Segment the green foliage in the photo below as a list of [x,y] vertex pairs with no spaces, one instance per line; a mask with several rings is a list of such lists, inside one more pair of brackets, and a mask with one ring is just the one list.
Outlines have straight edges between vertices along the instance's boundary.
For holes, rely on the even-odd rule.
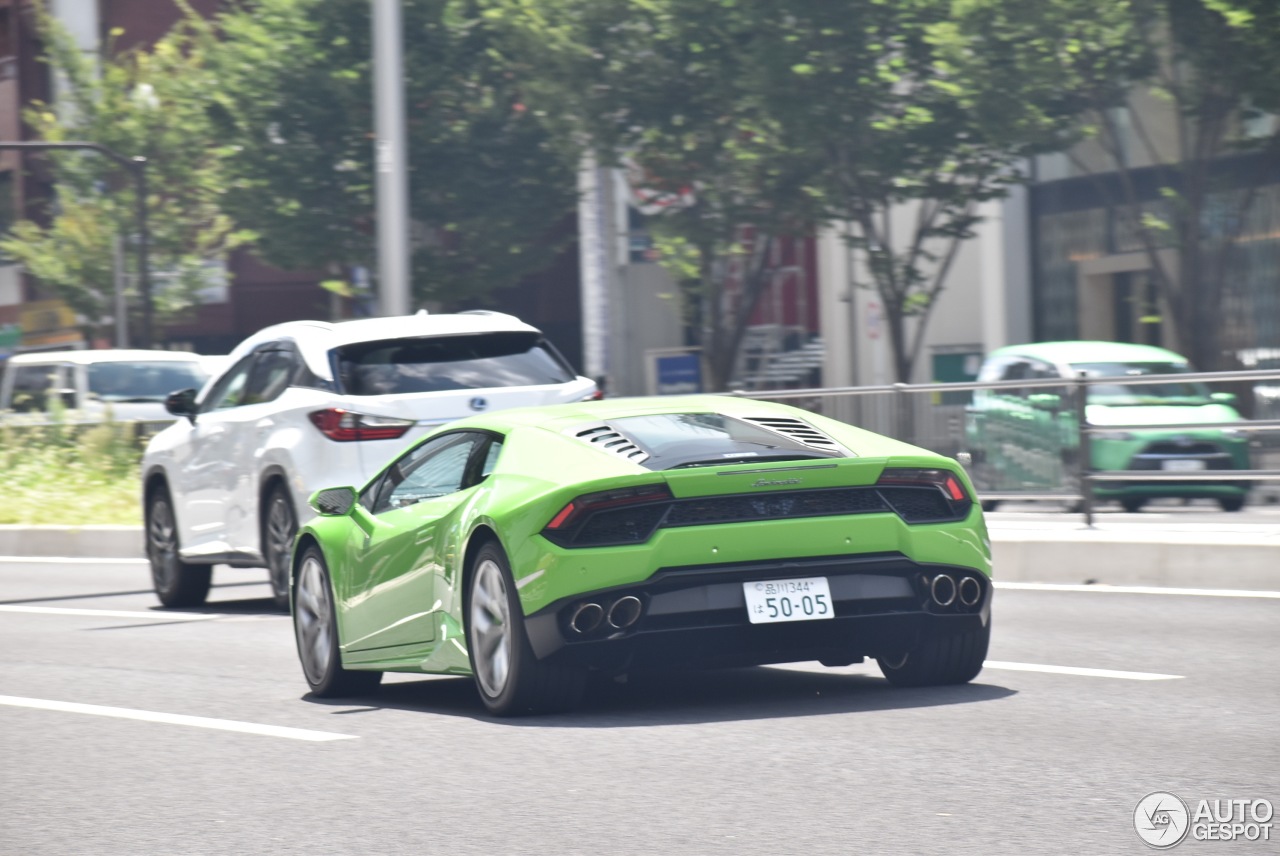
[[40,525],[141,524],[139,467],[141,452],[131,424],[108,422],[88,427],[55,421],[45,426],[0,425],[0,492],[7,498],[0,510],[0,524]]
[[[364,0],[261,0],[236,6],[219,16],[203,36],[218,82],[210,97],[219,135],[233,151],[226,204],[237,220],[259,234],[257,249],[267,260],[289,268],[325,268],[337,273],[354,264],[372,265],[375,248],[371,37],[370,4]],[[575,205],[573,162],[524,103],[522,84],[496,49],[492,28],[475,0],[407,0],[402,8],[410,170],[410,208],[415,223],[413,277],[416,298],[442,300],[480,294],[544,267],[559,248],[556,227]]]
[[[147,157],[148,208],[154,304],[158,320],[175,317],[195,302],[195,291],[206,286],[205,263],[218,260],[250,236],[233,225],[221,208],[223,151],[209,142],[215,138],[203,104],[211,82],[203,56],[183,50],[188,34],[181,28],[162,39],[150,50],[117,51],[113,33],[100,58],[83,54],[60,24],[42,12],[39,19],[50,65],[61,78],[57,108],[37,101],[24,114],[38,137],[49,142],[91,141],[127,157]],[[132,244],[137,235],[136,186],[128,169],[99,153],[80,150],[45,154],[53,165],[55,199],[48,226],[22,220],[0,243],[0,251],[23,264],[42,283],[93,323],[112,312],[116,242],[123,241],[123,261],[132,281],[128,294],[138,294]]]

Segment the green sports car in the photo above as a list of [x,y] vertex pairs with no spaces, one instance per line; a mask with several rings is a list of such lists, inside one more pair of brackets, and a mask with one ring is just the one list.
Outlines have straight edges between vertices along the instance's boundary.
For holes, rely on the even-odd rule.
[[736,666],[815,660],[836,667],[875,657],[888,680],[904,686],[969,682],[982,669],[990,632],[990,544],[981,511],[965,472],[949,458],[786,405],[719,396],[618,399],[503,411],[452,422],[411,446],[364,486],[321,489],[310,500],[319,516],[299,531],[293,556],[292,612],[300,661],[312,693],[323,697],[372,691],[385,671],[472,675],[484,704],[496,716],[569,709],[581,701],[588,674],[674,666]]

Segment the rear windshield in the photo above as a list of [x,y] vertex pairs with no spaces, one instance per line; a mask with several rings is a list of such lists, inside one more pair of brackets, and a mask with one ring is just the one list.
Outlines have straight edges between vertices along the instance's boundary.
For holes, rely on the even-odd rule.
[[760,461],[820,458],[833,456],[747,422],[718,414],[702,413],[678,413],[628,417],[608,420],[609,426],[629,438],[651,455],[643,466],[656,470]]
[[201,387],[208,376],[199,362],[168,361],[136,362],[113,361],[91,364],[86,368],[89,396],[104,402],[140,402],[163,401],[169,393],[180,390]]
[[1210,391],[1203,383],[1178,380],[1175,376],[1191,371],[1186,364],[1151,362],[1072,363],[1073,372],[1082,372],[1090,378],[1153,376],[1153,383],[1124,384],[1090,383],[1088,391],[1088,401],[1095,403],[1113,405],[1137,405],[1208,400]]
[[563,359],[538,333],[506,332],[475,335],[402,339],[356,344],[337,349],[337,363],[340,392],[352,395],[380,395],[565,383],[574,379],[574,373]]

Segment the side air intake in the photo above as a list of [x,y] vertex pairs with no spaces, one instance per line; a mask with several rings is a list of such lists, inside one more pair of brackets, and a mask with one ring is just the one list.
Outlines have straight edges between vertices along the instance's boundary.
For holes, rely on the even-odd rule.
[[649,454],[623,435],[606,424],[602,423],[585,428],[573,428],[566,433],[599,449],[625,459],[633,463],[640,464],[648,460]]
[[788,417],[742,417],[745,421],[787,437],[809,447],[829,452],[835,452],[851,457],[855,456],[852,452],[841,445],[825,434],[802,420]]

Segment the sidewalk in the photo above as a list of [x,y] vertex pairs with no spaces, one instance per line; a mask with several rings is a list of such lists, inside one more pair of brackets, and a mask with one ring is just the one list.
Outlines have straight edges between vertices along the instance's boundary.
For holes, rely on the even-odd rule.
[[[999,581],[1271,590],[1280,589],[1280,524],[1182,523],[1165,526],[1100,523],[1091,529],[1074,519],[1055,521],[989,521],[996,577]],[[145,552],[142,528],[126,526],[0,526],[0,557],[52,557],[144,560]]]

